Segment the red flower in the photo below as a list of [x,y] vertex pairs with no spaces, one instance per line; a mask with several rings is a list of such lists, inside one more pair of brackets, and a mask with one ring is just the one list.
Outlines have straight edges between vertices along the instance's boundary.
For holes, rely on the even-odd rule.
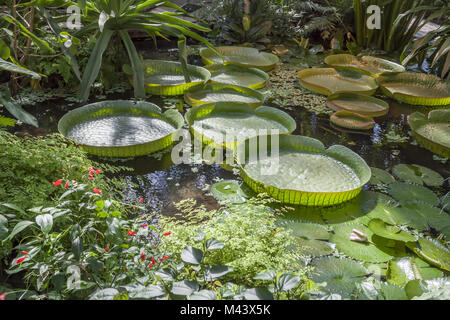
[[67,189],[69,185],[69,184],[67,181],[64,186],[65,189]]
[[4,293],[0,295],[0,301],[5,300],[7,293],[8,292],[4,292]]
[[90,180],[91,180],[95,179],[92,177],[87,178]]
[[127,267],[125,265],[124,270],[127,271]]
[[106,247],[105,250],[107,253],[109,251],[109,247]]
[[151,261],[152,259],[152,264],[155,265],[156,265],[156,262],[152,256]]
[[95,172],[92,168],[89,172],[89,175],[92,176]]
[[134,206],[132,206],[132,209],[135,210],[137,208]]
[[18,264],[22,263],[26,258],[27,257],[23,257],[16,260],[17,265]]
[[149,263],[148,268],[152,268],[152,264],[150,264]]
[[131,236],[135,236],[136,232],[137,231],[128,231],[128,235]]
[[90,171],[94,169],[92,167],[88,167],[89,172]]
[[144,199],[143,198],[139,198],[139,202],[142,203],[143,203]]
[[95,174],[98,174],[102,172],[99,168],[98,170],[95,171]]
[[169,258],[167,257],[169,256],[165,256],[162,258],[157,260],[159,261],[163,261]]
[[141,255],[141,260],[145,260],[146,258],[145,254],[143,252]]
[[143,225],[142,223],[142,227],[144,227],[144,228],[148,226],[148,225],[144,223]]
[[97,194],[101,194],[102,193],[101,190],[95,189],[93,189],[93,192]]
[[164,236],[168,236],[173,232],[169,231],[163,234]]
[[77,181],[73,181],[73,185],[77,184]]
[[29,253],[26,251],[22,251],[23,254],[26,255]]
[[152,247],[156,249],[158,247],[155,245]]
[[67,170],[66,169],[62,169],[62,172],[66,172]]
[[58,180],[52,183],[54,187],[55,186],[58,186],[64,181],[61,179]]

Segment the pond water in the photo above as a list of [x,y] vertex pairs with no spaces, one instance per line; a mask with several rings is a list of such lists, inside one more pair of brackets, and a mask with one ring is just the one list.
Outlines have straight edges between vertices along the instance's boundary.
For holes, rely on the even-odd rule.
[[[450,176],[450,165],[434,159],[432,153],[414,143],[414,139],[410,136],[407,121],[407,116],[418,109],[383,97],[390,105],[390,111],[387,116],[377,119],[377,123],[371,131],[361,132],[347,131],[333,127],[330,123],[328,115],[311,112],[303,108],[296,108],[292,110],[284,110],[292,116],[297,122],[297,128],[293,134],[309,136],[321,140],[326,147],[336,144],[344,145],[359,154],[372,167],[389,170],[395,165],[401,163],[418,164],[435,170],[446,178]],[[143,197],[149,211],[169,215],[176,213],[173,203],[188,198],[193,198],[200,204],[204,204],[207,209],[217,208],[218,204],[215,199],[208,195],[208,186],[215,182],[214,178],[233,179],[241,179],[230,171],[223,169],[219,165],[195,164],[172,164],[170,150],[160,153],[160,157],[146,156],[113,163],[134,168],[134,172],[121,174],[129,184],[124,196],[130,201]],[[79,106],[75,104],[69,107],[64,99],[51,100],[25,108],[37,117],[41,127],[36,133],[31,130],[31,134],[43,134],[57,131],[57,124],[59,120],[66,112]],[[146,100],[156,104],[165,110],[169,107],[163,98],[149,95]],[[122,93],[108,95],[105,99],[127,99],[132,97],[132,90]],[[184,114],[181,97],[169,100]],[[193,64],[202,65],[200,58],[191,58],[189,62]],[[162,58],[157,54],[149,54],[143,57]],[[96,161],[108,161],[104,158],[100,159],[93,157]],[[406,138],[407,142],[400,142],[401,138]],[[391,141],[387,140],[386,134],[391,137]]]

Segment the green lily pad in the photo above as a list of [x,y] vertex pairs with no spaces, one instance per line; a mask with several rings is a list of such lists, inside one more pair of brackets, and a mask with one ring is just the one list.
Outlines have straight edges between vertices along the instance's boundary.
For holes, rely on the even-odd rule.
[[402,230],[398,227],[393,225],[388,224],[380,219],[374,219],[369,222],[368,227],[373,233],[379,236],[389,239],[406,242],[411,241],[416,241],[416,237],[415,237],[409,233]]
[[425,184],[429,186],[437,187],[442,185],[444,182],[444,178],[440,174],[435,171],[419,165],[400,164],[393,167],[393,173],[399,178],[407,182],[413,183],[421,185]]
[[363,94],[351,93],[339,93],[328,96],[327,101],[327,105],[332,109],[336,111],[345,110],[351,112],[357,113],[365,116],[372,117],[381,117],[385,115],[389,112],[389,104],[379,99],[369,96]]
[[377,81],[380,85],[382,92],[389,97],[408,104],[424,106],[445,106],[450,104],[450,84],[443,81],[439,77],[429,74],[406,72],[401,73],[381,75],[382,76],[377,77]]
[[206,65],[211,64],[224,64],[226,65],[231,64],[244,67],[257,68],[264,71],[271,71],[279,61],[279,58],[274,54],[263,52],[259,52],[257,49],[248,47],[228,46],[222,46],[214,48],[219,52],[217,53],[210,48],[203,48],[199,53],[203,61]]
[[352,112],[344,110],[340,110],[342,111],[338,111],[331,115],[330,120],[331,123],[338,126],[350,129],[359,130],[372,130],[376,123],[372,118],[365,116]]
[[[337,145],[331,147],[326,150],[321,142],[311,137],[287,135],[278,135],[278,147],[275,153],[272,149],[272,141],[267,141],[267,147],[261,152],[258,137],[248,139],[237,145],[237,159],[239,163],[243,180],[256,192],[264,192],[285,203],[298,204],[309,206],[328,206],[338,204],[354,198],[360,193],[362,186],[370,180],[370,169],[361,157],[346,147]],[[251,150],[257,145],[257,154]],[[275,142],[277,137],[273,135]]]
[[431,240],[424,238],[419,238],[418,242],[412,243],[407,243],[408,248],[409,248],[413,251],[420,257],[429,263],[437,267],[450,272],[450,251],[447,247],[436,240]]
[[173,144],[172,135],[184,125],[184,119],[178,111],[172,109],[162,113],[160,108],[152,103],[116,100],[114,101],[104,101],[91,104],[70,111],[61,118],[58,124],[58,129],[61,134],[75,141],[84,150],[90,153],[101,156],[124,157],[129,157],[147,154],[161,150]]
[[269,75],[263,71],[256,68],[248,68],[240,66],[230,64],[226,65],[220,64],[215,64],[211,65],[207,65],[205,68],[211,72],[211,82],[228,84],[247,87],[254,89],[259,89],[264,88],[268,84],[269,80]]
[[393,182],[395,182],[395,178],[387,172],[384,170],[372,167],[371,166],[372,176],[370,182],[370,184],[374,185],[385,184],[389,184]]
[[301,86],[312,92],[328,96],[339,93],[357,93],[371,95],[375,92],[378,86],[377,82],[371,77],[355,71],[348,70],[339,72],[332,68],[310,68],[299,71],[298,75]]
[[258,130],[266,130],[269,136],[272,130],[279,130],[280,133],[287,134],[295,130],[296,126],[295,120],[286,113],[280,110],[270,107],[263,106],[253,110],[249,105],[244,103],[222,102],[206,104],[190,109],[185,115],[186,120],[196,138],[208,145],[212,144],[218,147],[224,146],[233,149],[238,142],[261,134]]
[[317,283],[326,282],[327,284],[325,288],[328,292],[338,294],[345,298],[351,298],[354,294],[356,290],[356,283],[362,282],[365,279],[363,278],[368,272],[361,264],[349,259],[339,259],[332,257],[324,257],[314,261],[311,265],[314,267],[314,272],[310,279]]
[[357,57],[353,55],[347,54],[337,54],[335,55],[330,55],[325,59],[325,63],[337,69],[348,69],[353,70],[372,76],[378,76],[382,74],[396,73],[405,72],[405,67],[401,65],[388,60],[370,56]]
[[443,109],[441,110],[433,110],[428,115],[428,119],[422,112],[416,112],[410,115],[408,119],[408,123],[412,130],[413,135],[420,145],[434,153],[442,156],[446,158],[450,158],[450,109]]
[[[403,254],[404,250],[400,243],[382,238],[376,235],[368,228],[361,224],[348,224],[346,225],[338,225],[334,227],[334,234],[331,236],[330,241],[336,244],[337,249],[350,257],[367,262],[372,262],[376,263],[383,262],[390,260],[393,256],[397,256]],[[350,239],[353,229],[355,229],[367,235],[368,242],[357,242]]]
[[210,84],[193,87],[185,92],[184,98],[187,103],[192,106],[198,106],[209,103],[225,102],[236,103],[245,103],[255,108],[260,106],[263,104],[265,97],[261,92],[250,88],[230,84],[214,83],[208,83]]
[[425,203],[429,204],[433,206],[437,206],[440,201],[438,197],[429,189],[423,186],[404,183],[398,182],[393,182],[389,187],[389,194],[395,199],[401,202],[416,201]]
[[401,286],[405,286],[410,280],[418,279],[423,280],[429,279],[438,278],[443,276],[443,272],[436,268],[432,267],[424,261],[416,257],[403,257],[401,258],[396,258],[388,262],[388,269],[386,275],[387,281],[390,283],[396,284]]
[[240,182],[233,180],[225,180],[220,182],[214,183],[211,187],[211,192],[216,199],[220,201],[225,201],[233,203],[242,203],[246,202],[246,196],[245,192],[241,188]]
[[437,278],[436,279],[424,280],[413,280],[409,281],[405,287],[405,291],[409,299],[416,300],[450,300],[450,278]]
[[450,192],[447,193],[447,194],[441,197],[441,204],[442,208],[448,212],[450,212]]

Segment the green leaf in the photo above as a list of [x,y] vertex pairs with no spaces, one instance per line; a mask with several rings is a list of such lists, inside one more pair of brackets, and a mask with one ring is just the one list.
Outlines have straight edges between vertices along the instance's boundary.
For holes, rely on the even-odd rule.
[[435,171],[419,165],[400,164],[393,167],[393,173],[399,178],[407,182],[413,183],[421,185],[425,184],[429,186],[437,187],[443,185],[444,179],[440,174]]
[[246,200],[246,196],[245,192],[241,188],[240,183],[234,180],[226,180],[220,182],[214,183],[211,187],[211,193],[217,200],[222,201],[228,201],[232,203],[244,203]]
[[408,281],[416,279],[424,280],[442,277],[443,273],[439,269],[432,267],[424,261],[416,257],[404,257],[400,258],[394,259],[388,262],[388,268],[386,276],[388,282],[402,286],[406,285]]
[[301,280],[299,276],[295,276],[290,274],[282,274],[279,278],[277,284],[278,291],[279,290],[284,291],[288,291],[293,289],[299,285]]
[[199,290],[199,286],[197,282],[196,281],[188,280],[184,280],[179,282],[174,282],[172,287],[171,292],[176,295],[187,296],[191,295],[194,292]]
[[416,237],[402,230],[398,227],[386,223],[380,219],[373,219],[368,223],[368,228],[377,235],[386,238],[395,240],[408,242],[409,241],[416,241]]
[[155,276],[160,277],[162,280],[167,281],[174,281],[175,277],[174,279],[175,275],[174,272],[170,269],[164,268],[166,269],[161,269],[155,272]]
[[195,292],[188,297],[189,300],[216,300],[217,298],[217,296],[215,292],[211,290],[201,290],[197,292]]
[[262,288],[251,288],[253,289],[249,289],[245,290],[243,294],[246,300],[272,300],[274,299],[272,293],[267,290],[268,289]]
[[136,98],[145,98],[144,74],[144,69],[136,49],[127,31],[119,31],[119,35],[120,35],[125,46],[127,50],[131,65],[133,75],[134,87],[134,94]]
[[80,237],[76,237],[72,242],[72,251],[74,255],[75,260],[77,260],[78,261],[83,251],[83,245],[82,240]]
[[20,221],[20,222],[16,224],[12,231],[7,238],[5,238],[3,242],[9,240],[13,239],[15,235],[16,235],[31,225],[35,223],[31,221]]
[[21,208],[14,204],[6,203],[4,203],[0,202],[0,206],[2,206],[16,211],[24,215],[26,215],[25,211]]
[[10,50],[8,45],[1,39],[0,40],[0,58],[5,60],[9,58],[10,56]]
[[374,185],[383,184],[389,184],[395,181],[394,177],[392,177],[389,173],[384,170],[379,169],[377,168],[371,167],[372,175],[370,180],[370,184]]
[[418,185],[404,183],[398,182],[393,182],[389,187],[389,194],[395,199],[399,201],[414,201],[423,202],[429,204],[433,206],[437,206],[440,202],[438,197],[429,189],[425,187]]
[[38,127],[38,123],[36,118],[32,115],[25,111],[18,105],[8,100],[4,97],[3,96],[1,92],[0,93],[0,103],[3,104],[6,109],[15,117],[22,122],[28,124]]
[[112,288],[106,288],[108,289],[104,289],[97,291],[90,296],[89,299],[90,300],[114,300],[114,297],[120,292],[116,289]]
[[181,253],[181,258],[184,262],[192,264],[200,264],[203,258],[203,252],[200,250],[196,248],[189,246],[188,245]]
[[450,280],[447,278],[436,278],[438,279],[426,280],[413,280],[409,281],[405,287],[405,291],[409,299],[420,300],[450,300]]
[[162,287],[155,285],[144,286],[137,284],[138,285],[127,286],[125,287],[129,295],[130,300],[131,299],[149,299],[161,296],[165,294],[165,293]]
[[225,245],[226,244],[218,240],[211,238],[206,241],[206,249],[209,250],[215,250],[222,249]]
[[222,265],[213,265],[215,266],[210,266],[206,268],[204,276],[205,280],[206,281],[212,281],[225,275],[232,271],[232,268]]
[[35,220],[37,225],[41,227],[41,231],[45,234],[48,234],[51,230],[53,226],[53,218],[51,214],[43,214],[45,215],[40,215],[36,216]]
[[257,274],[253,279],[258,280],[264,280],[271,281],[277,277],[275,276],[277,276],[275,272],[271,270],[266,270],[268,271],[262,272]]
[[447,271],[450,271],[450,251],[447,247],[436,240],[431,240],[424,238],[419,238],[418,242],[412,243],[407,243],[408,248],[409,248],[413,251],[420,257],[426,261],[431,264]]

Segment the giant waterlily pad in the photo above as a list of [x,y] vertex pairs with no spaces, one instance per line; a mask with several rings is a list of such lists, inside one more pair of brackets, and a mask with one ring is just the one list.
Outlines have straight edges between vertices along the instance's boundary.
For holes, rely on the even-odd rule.
[[419,165],[411,164],[413,165],[405,164],[400,164],[393,167],[393,173],[399,178],[407,182],[413,183],[421,185],[425,184],[429,186],[437,187],[442,185],[444,182],[444,178],[440,174],[435,171]]
[[389,104],[382,100],[369,96],[361,94],[353,93],[339,93],[331,95],[327,98],[327,105],[331,108],[336,111],[344,110],[357,113],[363,115],[371,117],[380,117],[386,115],[389,111]]
[[332,68],[311,68],[299,71],[298,75],[301,85],[305,88],[315,93],[322,94],[328,96],[339,93],[359,93],[368,95],[372,95],[378,87],[378,85],[375,80],[371,77],[355,71],[348,70],[339,72]]
[[372,175],[370,182],[370,184],[374,185],[385,184],[389,184],[393,182],[395,182],[395,178],[387,172],[384,170],[377,168],[371,167]]
[[450,84],[443,81],[439,78],[433,75],[417,73],[405,72],[404,73],[383,75],[377,78],[377,80],[384,94],[397,100],[408,104],[426,106],[444,106],[450,104]]
[[[376,263],[388,261],[394,256],[398,256],[404,254],[404,247],[403,243],[383,238],[376,235],[369,229],[363,225],[354,223],[356,224],[352,224],[338,225],[334,227],[334,235],[331,236],[330,241],[336,244],[336,248],[350,257],[367,262],[372,262]],[[350,236],[353,232],[354,229],[359,231],[367,236],[367,242],[360,242],[351,240]]]
[[442,110],[436,110],[432,111],[428,114],[428,118],[423,114],[419,112],[415,112],[408,117],[408,122],[412,130],[413,135],[422,146],[432,152],[447,158],[450,158],[450,109],[444,109]]
[[440,202],[439,198],[429,189],[420,185],[409,184],[400,182],[395,182],[389,185],[389,194],[395,199],[401,202],[416,201],[426,203],[433,206],[437,206]]
[[155,95],[165,95],[169,96],[176,95],[180,95],[193,86],[205,83],[210,79],[211,74],[207,69],[197,66],[191,65],[187,65],[187,69],[190,77],[190,82],[186,82],[185,76],[180,62],[176,62],[159,60],[146,60],[142,63],[145,70],[144,76],[146,91],[147,93]]
[[262,105],[264,101],[264,95],[258,91],[245,87],[228,84],[214,83],[210,83],[210,84],[193,87],[185,93],[184,98],[187,103],[192,106],[197,106],[208,103],[219,102],[234,102],[247,103],[253,107],[257,107]]
[[338,54],[334,55],[330,55],[325,59],[325,63],[337,69],[348,69],[360,72],[366,74],[370,76],[377,76],[383,74],[404,72],[405,68],[401,65],[384,59],[368,56],[358,57],[348,54]]
[[359,130],[369,130],[374,127],[376,123],[372,118],[365,116],[352,112],[344,110],[340,110],[342,111],[338,111],[331,115],[330,120],[331,123],[338,126],[350,129]]
[[360,264],[349,259],[339,259],[332,257],[325,257],[317,260],[312,263],[314,271],[310,279],[317,283],[327,282],[327,284],[325,288],[328,292],[338,294],[345,298],[351,298],[356,290],[356,283],[362,282],[364,280],[364,276],[368,274],[368,271]]
[[338,204],[354,198],[360,193],[362,186],[370,180],[371,170],[360,156],[344,146],[336,145],[326,149],[320,141],[309,137],[302,136],[278,135],[278,142],[273,135],[275,143],[272,149],[272,140],[267,141],[267,149],[265,141],[262,145],[257,137],[248,139],[238,144],[238,160],[241,171],[241,175],[246,183],[256,192],[266,192],[271,196],[285,203],[298,204],[309,206],[328,206]]
[[418,242],[412,243],[407,243],[408,248],[412,250],[420,257],[429,263],[442,269],[450,272],[450,252],[449,248],[444,245],[436,240],[431,240],[424,238],[419,238]]
[[386,276],[389,283],[398,284],[396,285],[405,286],[410,280],[419,279],[424,279],[424,280],[442,277],[443,276],[443,272],[436,268],[432,267],[424,261],[416,257],[404,257],[400,258],[396,258],[388,262],[388,268]]
[[231,46],[224,46],[214,48],[221,54],[219,55],[210,48],[205,48],[200,51],[200,55],[205,64],[232,64],[245,67],[257,68],[264,71],[271,71],[279,61],[279,58],[273,54],[264,52],[260,52],[255,48]]
[[168,110],[163,113],[159,107],[151,103],[117,100],[115,101],[104,101],[87,105],[76,109],[69,112],[60,119],[58,126],[59,132],[68,138],[74,140],[83,149],[90,153],[101,156],[122,157],[138,156],[151,153],[172,145],[172,135],[181,128],[184,123],[183,117],[177,110]]
[[221,83],[247,87],[254,89],[260,89],[264,87],[268,84],[269,80],[269,75],[263,71],[256,68],[248,68],[236,65],[228,64],[229,65],[217,64],[207,65],[206,68],[210,71],[211,75],[211,82]]
[[285,134],[291,133],[295,130],[296,126],[295,120],[286,113],[280,110],[270,107],[263,106],[253,110],[249,105],[244,103],[222,102],[206,104],[191,109],[186,113],[185,117],[195,137],[202,141],[206,144],[218,147],[224,146],[233,149],[236,143],[259,134],[264,134],[259,130],[266,130],[267,134],[271,134],[271,130],[279,130],[280,133]]

